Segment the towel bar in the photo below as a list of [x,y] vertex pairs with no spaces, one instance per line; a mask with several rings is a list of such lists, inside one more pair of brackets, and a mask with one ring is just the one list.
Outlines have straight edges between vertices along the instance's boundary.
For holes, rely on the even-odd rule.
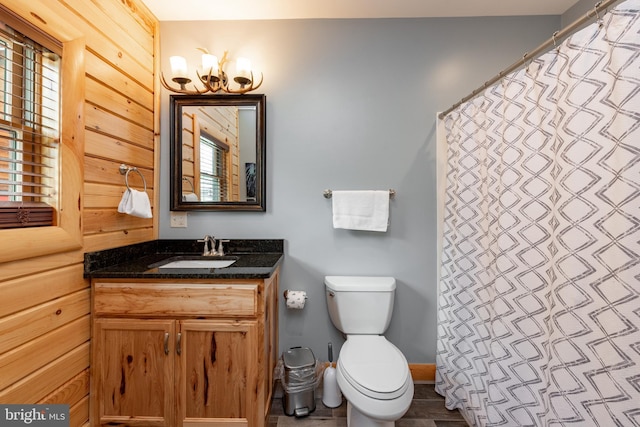
[[[323,191],[323,195],[326,199],[330,199],[332,196],[332,190],[328,189],[327,189]],[[389,189],[389,196],[392,200],[395,196],[396,192],[394,189]]]

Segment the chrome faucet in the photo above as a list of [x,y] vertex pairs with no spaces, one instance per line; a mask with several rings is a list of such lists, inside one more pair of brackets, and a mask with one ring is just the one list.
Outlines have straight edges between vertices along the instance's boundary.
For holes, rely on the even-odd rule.
[[216,239],[209,235],[205,235],[203,239],[199,239],[198,242],[204,242],[204,246],[202,256],[223,256],[225,255],[223,243],[227,243],[231,240],[221,239],[217,240],[218,246],[216,249]]
[[201,255],[206,256],[217,255],[217,253],[215,247],[216,242],[215,238],[209,235],[205,235],[205,237],[197,242],[204,242],[203,254]]

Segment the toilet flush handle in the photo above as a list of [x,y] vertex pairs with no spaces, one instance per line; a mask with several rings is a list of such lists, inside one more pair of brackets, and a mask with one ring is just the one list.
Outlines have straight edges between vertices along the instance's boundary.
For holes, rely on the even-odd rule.
[[334,297],[335,295],[336,294],[332,291],[328,291],[330,292],[328,293],[330,297]]

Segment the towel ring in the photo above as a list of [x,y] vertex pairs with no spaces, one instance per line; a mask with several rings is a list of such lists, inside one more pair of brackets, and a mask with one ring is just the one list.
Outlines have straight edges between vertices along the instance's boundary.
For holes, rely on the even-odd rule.
[[140,171],[140,170],[135,167],[129,167],[125,164],[121,164],[119,168],[120,174],[124,175],[125,177],[125,182],[127,189],[131,190],[131,188],[128,181],[128,176],[131,171],[134,171],[138,173],[142,179],[145,193],[147,189],[147,185],[146,180],[144,176]]
[[195,189],[193,184],[189,178],[183,176],[182,179],[182,181],[186,181],[190,186],[193,193],[195,193]]

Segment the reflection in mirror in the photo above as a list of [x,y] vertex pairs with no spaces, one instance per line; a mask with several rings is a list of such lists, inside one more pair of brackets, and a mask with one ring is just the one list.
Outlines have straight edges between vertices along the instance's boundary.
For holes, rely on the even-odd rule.
[[265,101],[264,95],[171,95],[172,152],[171,210],[265,210],[265,135],[264,131]]
[[255,130],[256,118],[256,106],[241,107],[235,106],[185,106],[182,110],[182,184],[181,190],[183,201],[222,202],[255,201],[255,178],[248,180],[245,171],[250,168],[255,174],[256,152],[256,134]]

